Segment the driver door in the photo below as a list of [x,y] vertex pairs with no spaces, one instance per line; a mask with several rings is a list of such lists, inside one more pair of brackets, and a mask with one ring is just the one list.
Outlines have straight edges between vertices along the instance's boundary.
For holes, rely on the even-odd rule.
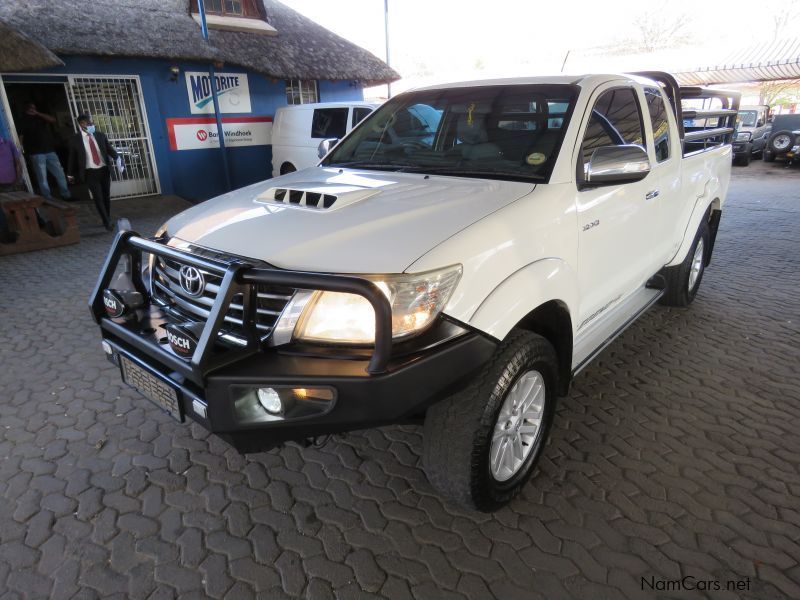
[[648,196],[656,187],[650,174],[640,181],[589,187],[582,184],[583,175],[595,149],[605,146],[637,145],[645,149],[645,131],[639,95],[634,87],[611,84],[596,91],[586,121],[577,158],[577,174],[578,274],[581,303],[579,309],[578,331],[614,307],[626,296],[645,284],[649,277],[653,275],[653,236],[656,231],[657,216],[657,204]]

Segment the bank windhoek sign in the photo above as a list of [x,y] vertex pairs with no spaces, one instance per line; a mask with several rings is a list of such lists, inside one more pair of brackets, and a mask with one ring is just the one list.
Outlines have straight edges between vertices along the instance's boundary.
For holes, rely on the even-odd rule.
[[[216,121],[213,117],[189,117],[187,118],[170,118],[166,119],[170,148],[175,151],[219,148],[219,139]],[[271,144],[272,117],[265,116],[222,117],[222,124],[226,147],[259,146]]]
[[[248,78],[247,74],[241,73],[216,73],[217,91],[220,113],[251,113],[251,108]],[[211,79],[207,72],[186,72],[185,75],[189,102],[191,114],[213,114],[214,110],[211,89]]]

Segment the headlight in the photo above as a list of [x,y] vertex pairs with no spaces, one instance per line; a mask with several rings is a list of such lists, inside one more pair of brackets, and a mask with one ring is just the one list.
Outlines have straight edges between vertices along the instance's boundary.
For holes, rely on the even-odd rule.
[[[430,325],[443,309],[455,288],[463,270],[459,265],[436,271],[406,275],[363,276],[375,283],[385,294],[390,303],[392,311],[392,334],[394,339],[402,338],[421,332]],[[295,330],[294,338],[305,341],[353,344],[372,344],[375,338],[375,316],[372,306],[364,297],[355,294],[317,291],[305,308]]]
[[750,141],[752,137],[752,133],[750,132],[739,132],[736,137],[736,141],[737,141],[743,142]]

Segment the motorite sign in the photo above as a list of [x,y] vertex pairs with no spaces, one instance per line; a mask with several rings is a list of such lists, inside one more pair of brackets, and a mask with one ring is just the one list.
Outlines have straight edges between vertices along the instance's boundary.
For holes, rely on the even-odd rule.
[[[171,150],[188,150],[218,148],[219,142],[217,124],[215,118],[201,117],[195,118],[175,118],[167,119],[167,126]],[[269,145],[271,141],[272,117],[224,117],[222,121],[226,147],[256,146]]]
[[[251,113],[251,108],[248,79],[247,74],[241,73],[217,73],[215,76],[220,113]],[[213,114],[214,110],[211,89],[211,79],[208,72],[186,72],[185,76],[191,114]]]

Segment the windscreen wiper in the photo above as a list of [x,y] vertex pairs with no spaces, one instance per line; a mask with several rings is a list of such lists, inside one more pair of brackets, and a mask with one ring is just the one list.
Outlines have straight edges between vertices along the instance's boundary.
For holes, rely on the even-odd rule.
[[515,171],[497,170],[492,170],[462,169],[450,167],[417,167],[420,172],[432,174],[468,177],[490,177],[494,178],[503,177],[508,177],[521,180],[534,180],[541,181],[547,179],[543,175],[530,173],[524,173]]
[[415,169],[419,166],[405,163],[394,163],[392,162],[384,163],[361,161],[348,161],[350,162],[333,163],[322,166],[333,168],[359,168],[380,170],[393,171],[401,171],[407,169]]

